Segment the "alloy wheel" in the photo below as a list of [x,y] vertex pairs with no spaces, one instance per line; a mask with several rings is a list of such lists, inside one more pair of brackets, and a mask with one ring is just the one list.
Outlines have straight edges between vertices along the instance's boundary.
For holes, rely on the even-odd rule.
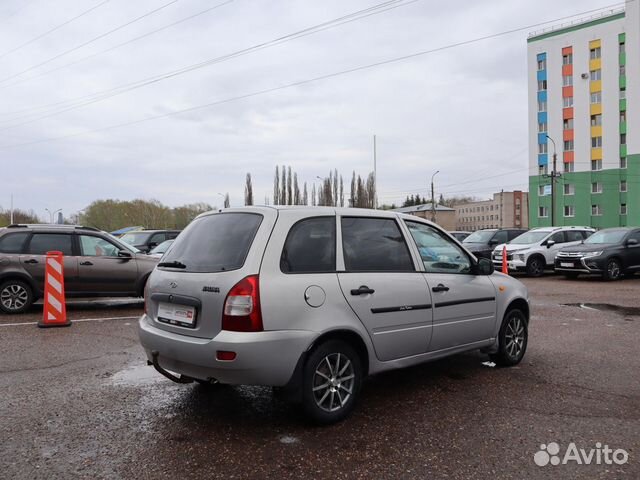
[[516,315],[512,315],[506,327],[505,334],[505,349],[507,354],[513,359],[517,359],[522,353],[525,343],[525,327],[522,319]]
[[339,353],[331,353],[323,358],[318,364],[315,370],[312,387],[313,394],[316,405],[325,412],[336,412],[345,406],[354,392],[355,376],[354,368],[352,362],[346,355]]
[[616,260],[612,260],[608,263],[607,268],[608,277],[615,280],[615,279],[619,278],[621,271],[621,269],[619,264]]
[[28,301],[29,295],[27,291],[23,286],[16,284],[8,284],[0,293],[0,303],[8,310],[12,311],[19,310],[25,306]]

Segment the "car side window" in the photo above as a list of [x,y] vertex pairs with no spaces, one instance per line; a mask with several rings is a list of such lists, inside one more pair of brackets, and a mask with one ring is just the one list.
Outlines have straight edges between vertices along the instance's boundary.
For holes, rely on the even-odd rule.
[[22,232],[18,233],[8,234],[0,238],[0,253],[11,254],[19,254],[24,252],[25,241],[29,235],[29,232]]
[[553,241],[557,244],[564,243],[565,241],[564,232],[557,232],[555,233],[548,239]]
[[281,271],[287,273],[336,272],[336,238],[335,217],[317,217],[303,220],[293,225],[289,232],[282,251],[280,262]]
[[113,257],[118,255],[119,248],[113,244],[99,237],[87,235],[80,235],[81,256],[109,256]]
[[471,273],[471,261],[467,254],[459,247],[436,229],[428,225],[416,222],[406,221],[405,222],[410,232],[418,247],[425,269],[429,273]]
[[629,237],[629,239],[634,239],[639,242],[637,243],[640,244],[640,230],[635,230]]
[[499,244],[506,243],[508,240],[508,236],[507,231],[504,230],[496,232],[492,239],[495,243],[495,244]]
[[153,235],[149,241],[149,245],[153,244],[157,245],[163,242],[166,238],[166,237],[165,233],[157,233]]
[[398,225],[394,219],[389,218],[343,217],[341,221],[343,251],[346,270],[354,272],[372,271],[377,272],[381,271],[412,272],[416,271],[407,245]]
[[28,249],[28,253],[34,255],[45,255],[49,251],[59,251],[68,256],[73,255],[72,244],[72,238],[70,234],[44,233],[35,233],[32,237]]
[[592,234],[594,232],[588,231],[583,231],[581,232],[584,239],[585,239],[589,238]]
[[167,240],[171,240],[175,239],[178,235],[178,232],[167,232],[166,234],[166,238]]
[[568,231],[566,232],[567,242],[581,241],[583,240],[583,236],[581,231]]

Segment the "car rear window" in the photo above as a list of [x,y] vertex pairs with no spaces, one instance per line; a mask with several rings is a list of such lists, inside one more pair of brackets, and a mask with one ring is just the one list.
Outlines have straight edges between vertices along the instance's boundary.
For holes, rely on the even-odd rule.
[[218,272],[238,269],[242,267],[263,218],[262,215],[250,213],[221,213],[202,217],[193,221],[175,241],[170,250],[161,261],[165,263],[178,262],[186,266],[180,271],[195,272]]
[[30,233],[26,232],[21,232],[19,233],[7,234],[0,238],[0,253],[10,254],[14,254],[23,253],[23,249],[25,241]]
[[73,255],[72,248],[72,238],[70,234],[41,233],[37,233],[33,235],[29,244],[28,253],[34,255],[44,255],[49,251],[59,251],[68,256]]
[[336,244],[336,238],[335,217],[317,217],[303,220],[295,224],[290,230],[282,252],[280,264],[282,272],[288,273],[331,272],[335,272]]

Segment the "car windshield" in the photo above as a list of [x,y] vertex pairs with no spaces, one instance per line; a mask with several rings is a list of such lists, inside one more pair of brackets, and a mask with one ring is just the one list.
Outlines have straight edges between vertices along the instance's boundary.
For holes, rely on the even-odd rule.
[[536,243],[542,240],[549,235],[550,231],[529,231],[517,237],[509,242],[511,244],[531,244]]
[[250,213],[221,213],[201,217],[193,221],[180,235],[163,258],[160,267],[164,265],[171,268],[171,263],[186,272],[220,272],[238,269],[242,267],[262,220],[262,215]]
[[149,252],[151,254],[162,254],[166,252],[169,247],[174,241],[175,240],[167,240],[161,243]]
[[463,240],[463,243],[486,243],[493,237],[496,232],[494,229],[489,231],[485,230],[480,230],[482,231],[477,231],[473,233]]
[[127,243],[130,245],[143,245],[147,240],[151,234],[147,232],[138,232],[134,233],[126,233],[119,239]]
[[621,242],[624,237],[628,232],[624,230],[603,230],[595,233],[589,237],[583,242],[586,244],[606,244],[617,243]]

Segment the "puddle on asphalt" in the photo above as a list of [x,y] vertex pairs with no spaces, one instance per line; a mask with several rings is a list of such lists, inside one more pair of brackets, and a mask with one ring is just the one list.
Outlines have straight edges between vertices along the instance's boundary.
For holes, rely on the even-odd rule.
[[138,365],[122,370],[112,375],[109,379],[109,383],[120,386],[138,386],[155,384],[167,380],[152,367],[145,365]]
[[[589,310],[594,310],[606,312],[612,312],[624,316],[640,316],[640,307],[630,307],[604,303],[568,303],[564,304],[561,304],[561,306],[565,306],[576,307]],[[627,319],[625,319],[632,322],[632,319]]]

